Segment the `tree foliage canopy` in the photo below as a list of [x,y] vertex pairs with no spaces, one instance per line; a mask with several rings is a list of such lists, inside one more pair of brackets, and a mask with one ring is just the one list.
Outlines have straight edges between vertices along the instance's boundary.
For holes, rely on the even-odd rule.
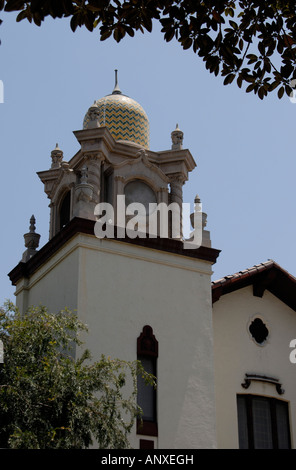
[[174,37],[184,49],[191,49],[204,61],[206,69],[217,76],[222,75],[225,85],[236,82],[240,88],[245,84],[247,93],[253,91],[261,100],[276,88],[279,99],[286,93],[291,94],[296,78],[296,0],[275,0],[271,1],[253,0],[132,0],[127,1],[111,0],[34,0],[30,1],[16,0],[0,0],[0,9],[7,11],[19,11],[17,22],[26,19],[40,26],[47,16],[54,18],[68,17],[73,31],[78,27],[84,26],[90,31],[98,27],[101,41],[113,36],[118,43],[127,35],[134,36],[136,31],[152,31],[153,21],[160,21],[165,41],[171,41]]
[[4,362],[0,370],[0,447],[31,449],[88,448],[94,440],[100,448],[124,448],[129,447],[128,437],[136,418],[140,412],[137,402],[137,377],[140,373],[148,383],[153,383],[153,377],[145,373],[139,362],[127,362],[103,357],[97,362],[92,362],[89,351],[85,350],[79,359],[74,358],[75,349],[82,345],[80,337],[87,327],[80,322],[75,314],[66,310],[57,314],[50,314],[45,307],[30,308],[25,315],[21,315],[11,303],[7,303],[0,311],[0,338],[4,346]]

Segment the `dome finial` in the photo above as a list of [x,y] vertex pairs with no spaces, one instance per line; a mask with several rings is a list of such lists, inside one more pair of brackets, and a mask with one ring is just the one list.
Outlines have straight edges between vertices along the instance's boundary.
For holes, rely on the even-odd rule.
[[120,94],[122,93],[119,87],[118,82],[118,71],[119,70],[115,69],[115,86],[113,91],[112,94]]

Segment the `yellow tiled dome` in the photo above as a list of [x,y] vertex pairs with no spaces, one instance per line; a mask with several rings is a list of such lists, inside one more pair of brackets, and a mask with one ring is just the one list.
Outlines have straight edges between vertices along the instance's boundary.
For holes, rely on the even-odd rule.
[[[141,105],[131,98],[123,94],[120,90],[117,83],[117,75],[116,80],[115,87],[112,93],[96,101],[99,113],[99,118],[100,126],[108,128],[115,140],[121,140],[135,143],[145,148],[149,148],[149,121],[145,111],[144,110]],[[89,115],[87,111],[84,119],[83,126],[86,129],[89,119]]]

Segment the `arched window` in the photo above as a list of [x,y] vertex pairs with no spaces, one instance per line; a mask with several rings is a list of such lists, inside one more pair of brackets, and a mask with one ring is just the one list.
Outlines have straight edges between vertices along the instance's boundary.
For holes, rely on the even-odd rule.
[[[143,422],[138,422],[137,430],[138,434],[157,436],[157,400],[156,391],[154,387],[145,384],[143,379],[139,376],[138,381],[138,404],[141,408],[143,412],[142,418]],[[157,377],[158,342],[156,339],[150,326],[146,325],[137,340],[137,358],[142,364],[146,372],[150,373]]]
[[64,196],[60,205],[59,216],[59,228],[60,230],[69,222],[70,218],[70,199],[71,193],[72,192],[68,191],[67,192]]

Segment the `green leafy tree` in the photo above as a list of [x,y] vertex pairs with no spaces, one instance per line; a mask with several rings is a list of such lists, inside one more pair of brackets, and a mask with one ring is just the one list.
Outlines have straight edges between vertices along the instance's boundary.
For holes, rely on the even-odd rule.
[[296,0],[274,0],[270,1],[254,0],[131,0],[127,1],[111,0],[34,0],[30,1],[16,0],[0,0],[0,9],[7,11],[19,11],[17,22],[25,19],[40,26],[47,16],[54,18],[66,17],[70,19],[70,26],[74,32],[78,26],[84,26],[91,31],[98,26],[100,39],[105,40],[112,35],[118,43],[127,34],[133,37],[136,31],[152,31],[153,21],[160,21],[165,41],[171,41],[174,37],[184,49],[191,49],[204,61],[206,69],[217,76],[221,74],[225,85],[235,82],[240,88],[245,84],[247,92],[254,92],[261,100],[276,88],[279,99],[286,93],[290,95],[296,81]]
[[22,316],[13,304],[7,302],[0,311],[0,337],[4,346],[4,361],[0,371],[0,447],[35,449],[74,449],[88,448],[93,442],[100,448],[124,448],[129,447],[128,437],[136,418],[141,413],[137,403],[137,377],[140,373],[148,383],[153,384],[153,378],[143,370],[139,362],[127,362],[102,356],[98,362],[91,361],[90,353],[86,349],[79,358],[75,360],[75,349],[82,346],[81,335],[86,333],[86,326],[80,322],[75,314],[66,310],[56,314],[50,314],[45,307],[31,308]]

